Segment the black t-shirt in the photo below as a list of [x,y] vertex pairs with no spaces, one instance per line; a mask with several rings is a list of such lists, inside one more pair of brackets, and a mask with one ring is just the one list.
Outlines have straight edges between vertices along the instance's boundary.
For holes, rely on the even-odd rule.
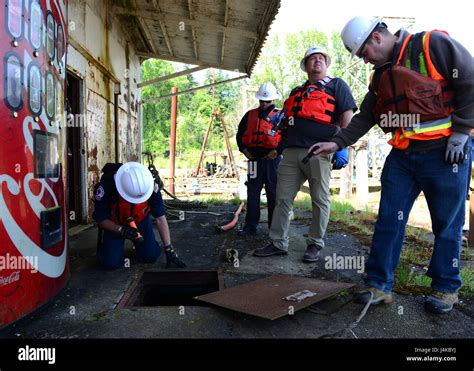
[[[326,93],[334,97],[336,102],[335,105],[335,115],[332,120],[333,125],[321,124],[314,121],[298,117],[294,118],[294,125],[288,127],[288,129],[283,131],[283,141],[285,148],[290,147],[297,147],[308,148],[315,143],[322,141],[329,141],[336,133],[340,125],[339,116],[343,113],[349,110],[357,111],[357,106],[350,89],[344,80],[337,78],[333,78],[328,84],[324,86]],[[290,95],[294,92],[293,90]]]

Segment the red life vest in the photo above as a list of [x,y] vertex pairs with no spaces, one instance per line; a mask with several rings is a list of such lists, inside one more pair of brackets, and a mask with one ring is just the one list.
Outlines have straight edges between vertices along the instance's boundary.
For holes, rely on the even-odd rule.
[[307,84],[299,86],[294,90],[292,95],[285,101],[284,106],[287,110],[287,117],[298,117],[308,119],[319,123],[333,125],[332,121],[335,114],[335,105],[336,101],[334,97],[325,92],[325,86],[329,84],[334,78],[327,76],[323,79],[319,80],[317,84]]
[[255,148],[276,149],[281,140],[281,135],[279,131],[273,136],[269,135],[269,131],[272,129],[272,125],[271,121],[275,115],[281,111],[275,109],[271,111],[265,119],[259,117],[259,108],[248,111],[247,126],[242,138],[242,142],[246,147]]
[[388,67],[381,74],[376,88],[371,82],[372,90],[377,96],[374,114],[384,132],[393,132],[392,138],[389,142],[393,147],[403,150],[409,147],[409,140],[432,140],[450,136],[452,132],[451,114],[454,110],[454,92],[442,75],[437,71],[430,58],[429,47],[430,32],[408,35],[401,48],[396,64]]
[[137,204],[132,204],[125,200],[118,194],[118,202],[112,204],[112,221],[120,225],[124,225],[128,224],[127,221],[128,218],[132,217],[136,224],[138,224],[146,217],[150,214],[151,210],[147,201]]

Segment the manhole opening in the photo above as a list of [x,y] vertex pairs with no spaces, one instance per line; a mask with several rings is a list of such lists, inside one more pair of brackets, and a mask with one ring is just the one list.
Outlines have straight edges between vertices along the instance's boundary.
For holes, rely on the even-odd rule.
[[221,290],[223,287],[222,274],[218,271],[146,271],[134,282],[129,286],[117,308],[134,307],[175,306],[209,306],[209,304],[193,299],[197,296],[203,295]]

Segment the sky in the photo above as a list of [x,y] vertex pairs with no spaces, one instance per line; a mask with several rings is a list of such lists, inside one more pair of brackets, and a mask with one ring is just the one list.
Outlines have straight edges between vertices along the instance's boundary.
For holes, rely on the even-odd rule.
[[[285,34],[313,28],[329,34],[333,31],[340,32],[348,20],[357,15],[373,17],[415,17],[415,23],[411,31],[413,33],[435,29],[445,30],[454,38],[463,44],[474,55],[474,13],[466,0],[397,0],[393,1],[381,0],[354,0],[350,2],[346,0],[330,1],[306,0],[281,0],[281,6],[279,12],[270,29],[270,35],[277,33],[281,36]],[[400,26],[391,18],[386,18],[386,22],[391,32],[396,32]]]
[[[374,17],[384,17],[390,31],[394,34],[403,24],[398,22],[393,18],[414,18],[414,23],[409,32],[413,33],[436,29],[447,31],[451,36],[461,43],[474,55],[474,11],[467,6],[468,2],[464,0],[433,0],[429,1],[423,0],[351,0],[324,1],[318,0],[281,0],[281,6],[277,15],[270,28],[269,36],[277,34],[281,37],[288,33],[292,33],[304,30],[313,29],[324,32],[329,35],[334,31],[340,32],[346,23],[353,17],[359,15]],[[205,72],[194,73],[196,79],[200,84],[204,80]],[[239,75],[228,71],[230,78]],[[306,51],[302,49],[302,56]]]

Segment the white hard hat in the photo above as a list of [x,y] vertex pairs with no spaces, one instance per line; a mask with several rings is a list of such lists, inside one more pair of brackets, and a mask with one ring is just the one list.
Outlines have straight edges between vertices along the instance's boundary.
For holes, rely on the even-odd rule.
[[268,82],[264,82],[260,87],[255,96],[258,100],[267,101],[271,101],[277,98],[278,97],[277,92],[275,87],[272,83]]
[[309,48],[308,48],[303,58],[300,63],[300,66],[303,71],[306,72],[306,68],[305,65],[308,57],[314,54],[319,53],[325,56],[327,67],[328,65],[328,68],[331,63],[331,59],[328,53],[322,48],[318,46],[313,46]]
[[129,162],[122,165],[118,170],[114,177],[116,187],[118,192],[122,198],[131,203],[136,204],[144,202],[149,199],[154,189],[154,180],[150,171],[142,164],[135,162]]
[[344,27],[341,32],[341,37],[344,45],[346,49],[350,52],[352,57],[356,54],[375,28],[382,22],[382,18],[371,18],[359,16],[356,16],[349,21]]

